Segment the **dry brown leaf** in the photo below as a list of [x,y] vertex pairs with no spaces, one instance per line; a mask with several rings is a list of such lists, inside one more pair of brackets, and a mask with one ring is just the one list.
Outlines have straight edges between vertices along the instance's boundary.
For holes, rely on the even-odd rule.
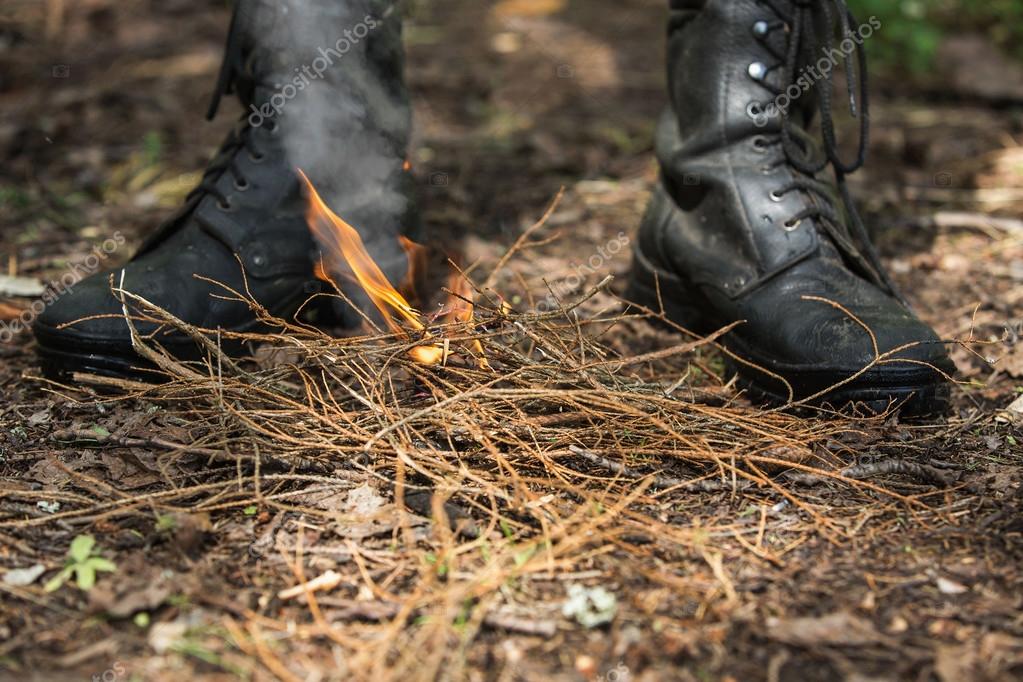
[[5,321],[9,321],[14,320],[21,316],[24,310],[10,304],[4,302],[0,302],[0,320]]
[[995,366],[998,370],[1004,372],[1010,376],[1017,379],[1023,378],[1023,344],[1016,344],[1008,353],[998,360]]
[[521,17],[539,17],[548,16],[561,11],[567,5],[566,0],[502,0],[493,9],[494,14],[500,18]]
[[807,617],[788,619],[768,619],[768,636],[778,641],[801,646],[862,646],[886,642],[887,638],[878,632],[871,622],[846,612],[837,612],[819,617]]

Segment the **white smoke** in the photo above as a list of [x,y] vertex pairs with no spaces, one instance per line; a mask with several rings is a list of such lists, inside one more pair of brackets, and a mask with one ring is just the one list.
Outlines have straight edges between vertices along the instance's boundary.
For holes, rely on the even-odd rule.
[[331,209],[359,230],[370,253],[390,277],[400,279],[406,261],[396,239],[408,226],[402,224],[408,209],[403,169],[410,128],[410,109],[401,76],[402,60],[400,13],[395,0],[254,0],[240,19],[261,51],[272,55],[273,88],[257,95],[257,112],[276,115],[290,164],[305,171]]

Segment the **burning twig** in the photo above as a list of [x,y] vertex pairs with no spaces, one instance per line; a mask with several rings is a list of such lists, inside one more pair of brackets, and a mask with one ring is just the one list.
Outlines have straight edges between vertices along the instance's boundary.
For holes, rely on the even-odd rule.
[[[419,332],[424,343],[409,350],[408,354],[415,361],[424,365],[444,365],[450,354],[450,345],[447,340],[433,341],[436,337],[428,331],[421,315],[393,285],[368,252],[358,231],[328,207],[307,176],[300,169],[298,172],[306,187],[309,199],[307,219],[311,232],[325,254],[316,271],[317,277],[328,282],[340,292],[337,277],[350,273],[380,313],[386,325],[393,332],[407,336],[407,330],[401,326],[395,316],[414,331]],[[446,318],[450,324],[469,324],[473,318],[472,290],[467,279],[456,273],[450,278],[451,297]],[[421,247],[402,237],[399,241],[409,255],[410,267],[408,281],[413,279],[414,261],[422,259]],[[480,357],[478,361],[481,368],[489,369],[480,343],[476,340],[472,345]],[[340,268],[343,262],[348,269]]]

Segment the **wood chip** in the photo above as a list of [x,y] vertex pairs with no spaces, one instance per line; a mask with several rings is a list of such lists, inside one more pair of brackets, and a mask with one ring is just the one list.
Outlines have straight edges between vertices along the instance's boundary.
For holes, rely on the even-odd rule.
[[330,590],[336,587],[341,583],[343,579],[341,575],[332,570],[330,570],[307,583],[279,591],[277,596],[282,600],[289,600],[304,595],[308,592],[313,592],[323,590]]

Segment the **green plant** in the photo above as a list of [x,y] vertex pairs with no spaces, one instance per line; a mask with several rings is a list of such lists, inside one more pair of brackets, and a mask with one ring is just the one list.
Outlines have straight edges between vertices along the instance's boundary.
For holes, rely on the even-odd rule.
[[847,3],[858,20],[864,22],[875,16],[881,26],[866,44],[867,53],[873,63],[887,70],[902,68],[915,73],[923,73],[932,67],[934,56],[942,40],[952,33],[971,32],[984,34],[996,45],[1012,56],[1023,59],[1023,3],[1015,0],[851,0]]
[[880,27],[866,45],[867,53],[873,61],[886,66],[905,65],[911,71],[920,73],[927,70],[932,63],[934,55],[939,45],[943,32],[924,3],[911,0],[855,0],[849,4],[859,21],[866,21],[871,17],[876,17],[880,22]]
[[68,550],[68,557],[64,568],[55,576],[45,584],[44,591],[52,592],[58,589],[74,575],[78,588],[84,591],[90,590],[96,582],[96,572],[115,572],[116,568],[115,564],[94,552],[95,548],[95,539],[90,535],[81,535],[74,538]]

